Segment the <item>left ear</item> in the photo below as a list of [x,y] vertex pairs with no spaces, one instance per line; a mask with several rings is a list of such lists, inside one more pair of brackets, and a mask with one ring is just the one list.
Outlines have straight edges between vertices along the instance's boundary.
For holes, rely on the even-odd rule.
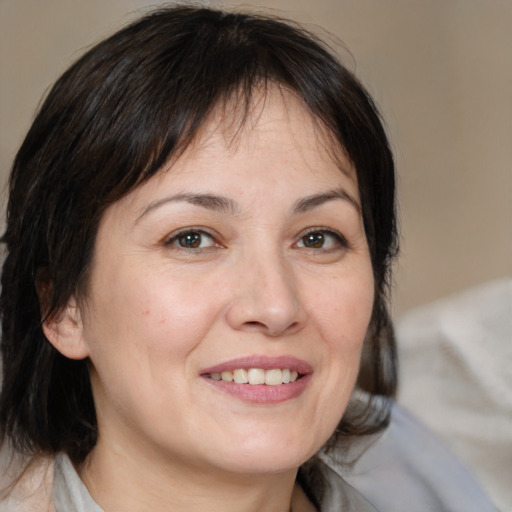
[[46,337],[55,348],[66,357],[77,360],[85,358],[89,356],[89,351],[83,335],[83,328],[82,317],[80,309],[75,298],[71,297],[64,309],[49,317],[45,320],[42,326],[43,331]]

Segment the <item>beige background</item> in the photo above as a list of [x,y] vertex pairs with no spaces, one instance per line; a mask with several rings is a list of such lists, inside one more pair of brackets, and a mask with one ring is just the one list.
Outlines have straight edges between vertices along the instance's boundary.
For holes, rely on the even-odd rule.
[[[396,273],[395,312],[399,313],[414,306],[491,279],[512,274],[512,0],[260,0],[243,6],[267,6],[308,24],[320,25],[340,38],[351,51],[353,58],[345,52],[345,59],[364,81],[383,110],[395,149],[400,177],[400,207],[403,241],[403,253]],[[134,0],[0,0],[0,183],[4,186],[11,161],[30,123],[41,96],[58,75],[91,44],[134,18],[140,10],[162,2]],[[234,0],[223,5],[243,5]]]

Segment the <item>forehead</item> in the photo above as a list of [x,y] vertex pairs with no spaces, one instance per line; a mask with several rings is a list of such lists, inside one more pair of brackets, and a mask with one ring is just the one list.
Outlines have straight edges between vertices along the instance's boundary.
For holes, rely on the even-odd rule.
[[318,121],[295,95],[277,88],[256,94],[246,109],[237,102],[227,103],[213,112],[187,147],[178,155],[173,158],[153,177],[113,205],[115,211],[121,206],[128,206],[133,213],[167,196],[192,193],[209,194],[222,194],[236,199],[261,196],[273,196],[277,202],[286,196],[291,200],[294,194],[298,198],[340,188],[346,190],[356,203],[360,203],[356,172],[341,146],[323,125]]
[[343,173],[352,179],[357,180],[356,171],[344,148],[334,135],[319,118],[313,115],[295,93],[275,84],[267,88],[260,88],[253,93],[250,99],[235,97],[216,107],[191,142],[181,154],[170,161],[165,169],[172,169],[175,162],[188,157],[196,158],[214,151],[221,150],[232,156],[236,154],[244,154],[250,158],[262,157],[261,151],[280,148],[284,152],[288,150],[296,156],[309,157],[314,154],[318,160],[322,160],[330,166],[334,165]]

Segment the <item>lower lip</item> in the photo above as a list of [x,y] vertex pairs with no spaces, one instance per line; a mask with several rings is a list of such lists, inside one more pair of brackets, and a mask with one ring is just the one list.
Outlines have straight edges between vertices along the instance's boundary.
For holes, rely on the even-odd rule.
[[238,384],[234,382],[217,381],[207,377],[204,377],[213,387],[220,391],[235,397],[243,401],[256,404],[274,404],[279,403],[296,398],[302,394],[310,380],[312,374],[307,374],[292,383],[277,385],[276,386],[262,385]]

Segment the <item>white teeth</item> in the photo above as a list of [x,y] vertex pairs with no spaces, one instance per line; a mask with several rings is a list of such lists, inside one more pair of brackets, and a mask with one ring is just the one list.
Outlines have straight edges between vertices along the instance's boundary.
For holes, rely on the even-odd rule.
[[251,368],[247,369],[237,369],[233,371],[224,371],[220,373],[212,373],[209,375],[212,380],[221,380],[225,382],[234,382],[238,384],[263,385],[263,384],[273,386],[295,382],[298,378],[299,374],[296,370],[291,370],[287,368],[283,369],[272,369],[266,370],[259,368]]
[[248,370],[248,380],[249,384],[254,385],[258,385],[265,384],[266,380],[266,372],[262,369],[254,368],[252,368]]
[[273,369],[265,372],[265,384],[273,386],[282,384],[282,371],[279,369]]
[[224,371],[221,373],[221,377],[223,381],[228,382],[232,382],[233,380],[233,373],[230,371]]
[[240,384],[248,383],[249,382],[248,373],[245,369],[236,369],[238,370],[234,370],[233,374],[234,382]]

